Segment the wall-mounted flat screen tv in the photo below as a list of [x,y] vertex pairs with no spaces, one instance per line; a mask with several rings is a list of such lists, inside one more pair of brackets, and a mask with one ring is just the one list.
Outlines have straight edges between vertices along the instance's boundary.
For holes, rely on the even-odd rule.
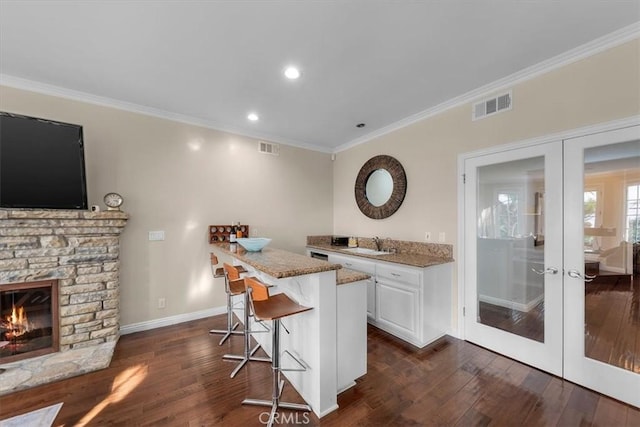
[[0,111],[0,207],[9,208],[81,209],[87,209],[87,199],[83,134],[82,126],[8,113]]

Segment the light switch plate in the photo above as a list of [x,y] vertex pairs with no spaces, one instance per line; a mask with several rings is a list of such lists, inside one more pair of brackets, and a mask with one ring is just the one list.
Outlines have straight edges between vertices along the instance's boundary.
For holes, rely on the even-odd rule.
[[165,239],[165,232],[163,231],[150,231],[148,234],[148,240],[151,241],[164,241]]

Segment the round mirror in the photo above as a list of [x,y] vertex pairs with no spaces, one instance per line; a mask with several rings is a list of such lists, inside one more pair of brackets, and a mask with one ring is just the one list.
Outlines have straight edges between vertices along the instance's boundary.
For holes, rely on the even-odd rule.
[[372,158],[365,163],[357,175],[355,186],[355,198],[359,208],[366,216],[375,219],[387,218],[397,211],[405,197],[407,184],[405,172],[400,162],[391,156],[380,155]]
[[393,189],[393,180],[391,175],[386,169],[377,169],[371,174],[367,180],[365,189],[367,200],[374,206],[378,207],[383,205],[390,199]]

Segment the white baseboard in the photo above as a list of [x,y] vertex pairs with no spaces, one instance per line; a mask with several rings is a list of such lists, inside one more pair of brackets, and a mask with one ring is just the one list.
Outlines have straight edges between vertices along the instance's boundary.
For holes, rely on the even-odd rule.
[[528,312],[532,310],[539,302],[543,300],[545,294],[542,294],[534,299],[525,304],[526,303],[521,303],[502,299],[490,296],[484,295],[479,295],[479,300],[490,304],[507,308],[512,309],[523,312]]
[[200,311],[176,315],[163,318],[126,325],[120,326],[120,334],[123,335],[134,333],[177,324],[185,322],[204,318],[218,315],[226,313],[226,304],[225,306],[217,307]]
[[600,271],[607,273],[623,274],[627,274],[626,269],[622,267],[617,267],[604,265],[601,262],[600,267]]

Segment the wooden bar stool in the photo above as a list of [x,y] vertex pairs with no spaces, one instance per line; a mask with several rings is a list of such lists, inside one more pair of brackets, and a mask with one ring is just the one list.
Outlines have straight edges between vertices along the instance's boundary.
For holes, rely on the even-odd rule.
[[[232,296],[245,293],[244,283],[231,284],[229,279],[227,276],[223,267],[217,267],[218,259],[216,255],[212,253],[211,256],[211,267],[214,278],[224,277],[225,285],[225,290],[227,297],[227,329],[217,330],[213,329],[208,332],[211,334],[224,334],[218,345],[222,345],[231,335],[243,335],[245,332],[234,330],[238,327],[239,323],[233,323],[233,307]],[[239,279],[239,273],[237,278]]]
[[305,366],[289,352],[285,350],[288,355],[300,365],[302,369],[283,369],[280,365],[280,322],[282,318],[311,310],[312,308],[299,305],[283,293],[270,296],[266,285],[251,276],[244,279],[249,301],[255,317],[260,320],[272,320],[272,396],[271,400],[253,399],[248,398],[243,400],[242,404],[254,405],[271,407],[271,411],[268,424],[271,427],[274,423],[278,408],[306,411],[311,411],[311,406],[304,404],[289,403],[280,401],[284,382],[280,377],[282,371],[306,371]]
[[250,341],[252,333],[261,332],[268,332],[268,328],[263,331],[255,331],[251,330],[249,325],[250,309],[250,305],[246,288],[245,282],[248,278],[241,279],[237,268],[224,262],[223,266],[226,276],[229,280],[230,287],[234,295],[244,294],[244,350],[242,355],[226,354],[223,357],[224,359],[239,360],[240,362],[232,372],[229,377],[233,378],[249,361],[271,362],[270,358],[252,356],[261,347],[258,343],[252,350]]
[[[217,256],[211,252],[210,257],[211,255],[211,259],[212,273],[214,274],[214,278],[224,277],[224,271],[223,267],[216,267],[219,261],[218,260]],[[238,266],[234,266],[238,271],[239,274],[249,273],[248,272],[242,265],[236,265]]]
[[216,267],[219,262],[217,256],[211,252],[210,256],[211,260],[211,267],[212,273],[214,278],[220,278],[224,277],[224,271],[223,267]]

